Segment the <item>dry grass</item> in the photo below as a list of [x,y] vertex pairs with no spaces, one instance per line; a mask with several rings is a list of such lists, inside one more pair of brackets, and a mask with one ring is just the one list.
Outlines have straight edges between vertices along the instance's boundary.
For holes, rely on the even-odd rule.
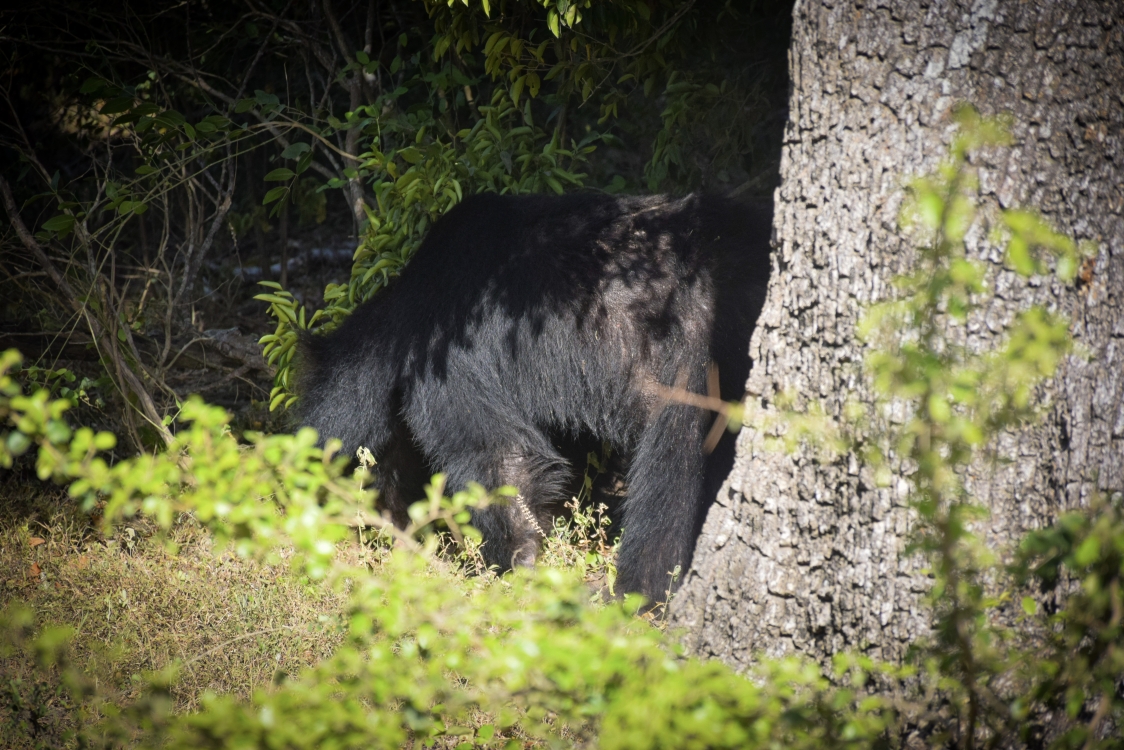
[[[293,673],[326,657],[343,637],[337,623],[346,598],[324,586],[297,579],[285,564],[269,565],[212,551],[208,537],[187,519],[174,531],[179,554],[171,554],[140,525],[122,528],[112,540],[102,537],[83,518],[55,503],[56,510],[31,521],[6,518],[0,523],[0,606],[20,601],[34,611],[36,626],[67,625],[76,630],[69,654],[73,662],[105,688],[127,700],[138,693],[141,674],[179,663],[179,678],[170,686],[175,711],[194,710],[205,691],[248,696],[257,688],[270,685],[279,671]],[[29,695],[50,686],[52,676],[38,673],[29,654],[0,655],[0,693],[8,693],[0,703],[0,745],[12,728],[13,689]],[[59,703],[62,699],[38,696],[30,700]],[[9,496],[0,503],[19,502]]]
[[[326,658],[343,638],[341,626],[347,595],[295,576],[285,562],[273,566],[212,549],[209,535],[189,519],[182,519],[172,534],[178,552],[172,555],[144,521],[118,528],[111,539],[102,535],[59,489],[10,475],[0,478],[0,610],[17,601],[32,609],[37,632],[50,625],[70,626],[75,632],[68,655],[72,664],[97,684],[97,694],[124,708],[142,696],[143,675],[175,665],[179,672],[169,688],[173,712],[195,711],[207,693],[248,697],[257,689],[271,686],[280,672],[293,674]],[[57,669],[41,670],[30,652],[5,653],[0,648],[0,748],[75,747],[75,730],[99,719],[97,701],[74,705]],[[575,501],[544,547],[542,563],[560,566],[584,564],[591,592],[607,596],[615,550],[608,537],[610,523],[602,504],[586,510]],[[341,545],[342,563],[377,569],[386,550],[358,543]],[[539,744],[514,728],[512,736],[530,747]],[[471,557],[472,547],[465,551],[447,550],[452,557]],[[495,717],[479,714],[478,725],[491,723]]]

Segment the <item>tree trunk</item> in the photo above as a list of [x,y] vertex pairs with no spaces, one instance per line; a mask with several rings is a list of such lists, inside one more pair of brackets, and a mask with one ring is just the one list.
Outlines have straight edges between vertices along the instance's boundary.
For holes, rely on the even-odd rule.
[[[912,244],[899,235],[897,221],[906,177],[930,172],[947,153],[953,105],[966,100],[986,114],[1012,113],[1016,145],[978,158],[982,207],[1034,206],[1059,230],[1099,248],[1075,287],[1048,280],[1026,283],[1002,267],[1002,253],[980,233],[970,237],[968,252],[991,262],[993,298],[964,334],[972,346],[995,347],[1003,324],[1034,301],[1068,314],[1073,336],[1089,358],[1071,356],[1042,395],[1047,405],[1041,424],[1001,438],[998,452],[1013,462],[970,471],[969,488],[992,513],[982,530],[993,549],[1002,549],[1024,531],[1050,522],[1060,510],[1086,503],[1093,488],[1124,488],[1124,132],[1124,13],[1118,0],[1063,0],[1054,2],[919,0],[797,0],[790,58],[792,92],[776,201],[774,277],[751,347],[753,362],[746,398],[775,415],[779,393],[796,392],[805,402],[818,400],[837,418],[847,397],[874,403],[862,373],[863,351],[853,332],[864,307],[889,295],[888,280],[913,262]],[[823,465],[807,450],[789,454],[764,449],[762,432],[750,425],[740,435],[736,467],[708,516],[691,568],[672,606],[672,624],[685,628],[692,651],[744,667],[758,654],[803,653],[822,659],[843,648],[860,648],[875,656],[897,661],[930,620],[921,599],[929,584],[920,559],[904,554],[914,514],[905,504],[906,481],[899,474],[888,489],[879,489],[853,455]]]

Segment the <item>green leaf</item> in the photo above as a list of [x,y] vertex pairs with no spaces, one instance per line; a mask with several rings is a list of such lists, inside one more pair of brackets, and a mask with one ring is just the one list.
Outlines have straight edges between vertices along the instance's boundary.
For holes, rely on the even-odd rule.
[[125,215],[131,213],[138,215],[142,214],[147,210],[147,206],[143,201],[125,200],[118,205],[118,213],[121,215]]
[[109,115],[118,114],[129,110],[132,106],[134,102],[134,98],[130,96],[120,96],[110,100],[103,105],[100,111],[101,115]]
[[450,37],[446,36],[442,36],[437,42],[434,49],[433,58],[435,61],[440,59],[450,46],[452,41]]
[[297,159],[306,152],[310,151],[311,147],[308,143],[298,142],[290,145],[281,154],[282,158],[289,159]]
[[289,190],[288,186],[280,186],[274,188],[267,192],[263,199],[262,205],[267,205],[286,196]]
[[1067,283],[1072,282],[1076,277],[1078,269],[1078,264],[1075,256],[1066,254],[1058,258],[1056,269],[1056,274],[1058,278]]
[[52,419],[46,424],[45,436],[49,442],[56,445],[64,443],[71,438],[72,432],[69,426],[63,420]]
[[163,127],[171,128],[180,127],[186,123],[186,119],[178,111],[172,110],[166,110],[156,115],[154,119],[157,124]]
[[934,231],[939,228],[945,205],[943,199],[934,192],[926,191],[917,196],[917,205],[918,213],[924,225],[929,229]]
[[366,52],[362,50],[358,50],[355,54],[357,61],[362,65],[366,65],[370,62],[370,58]]
[[263,294],[255,295],[253,299],[257,300],[285,306],[290,308],[294,307],[294,299],[266,293]]
[[53,217],[45,222],[42,226],[43,229],[52,232],[56,232],[61,236],[66,236],[72,229],[75,223],[75,217],[67,214],[61,214]]
[[313,156],[313,152],[309,151],[302,156],[295,167],[295,171],[298,175],[306,171],[310,167]]
[[1015,236],[1009,241],[1007,249],[1007,262],[1015,271],[1024,276],[1029,276],[1035,273],[1036,269],[1036,265],[1026,241],[1020,236]]
[[104,81],[96,77],[92,77],[85,80],[79,90],[83,94],[90,94],[98,92],[106,85]]
[[268,182],[273,181],[286,181],[291,179],[295,176],[295,172],[291,169],[282,167],[273,170],[264,177],[264,180]]
[[275,107],[280,104],[279,99],[276,95],[268,93],[262,90],[255,90],[255,94],[254,99],[259,105],[267,107]]
[[1100,540],[1094,536],[1090,536],[1083,541],[1074,552],[1074,559],[1078,567],[1086,567],[1093,563],[1100,555]]
[[1032,596],[1024,596],[1021,601],[1021,605],[1024,612],[1028,615],[1034,615],[1037,610],[1037,603]]
[[227,130],[233,127],[233,123],[225,117],[215,114],[213,114],[206,117],[200,124],[206,123],[213,127],[216,131],[223,130]]
[[31,444],[30,438],[22,432],[14,431],[8,434],[6,442],[8,450],[14,455],[21,455],[27,451]]

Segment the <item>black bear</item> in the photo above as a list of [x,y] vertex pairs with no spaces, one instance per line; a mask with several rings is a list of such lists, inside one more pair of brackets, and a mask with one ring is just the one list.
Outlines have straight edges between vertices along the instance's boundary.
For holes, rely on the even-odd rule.
[[702,444],[713,415],[669,397],[669,388],[706,394],[710,363],[717,363],[723,399],[741,398],[749,366],[748,339],[764,298],[769,271],[770,208],[711,196],[616,197],[582,193],[554,197],[483,194],[467,199],[432,226],[413,259],[388,289],[358,307],[335,331],[302,341],[299,415],[323,437],[339,437],[348,452],[365,445],[375,453],[384,503],[399,523],[431,468],[446,472],[453,490],[472,480],[489,487],[513,484],[521,493],[511,503],[474,511],[473,523],[483,535],[485,560],[501,569],[533,564],[574,469],[563,446],[586,437],[608,441],[627,463],[627,493],[620,520],[622,535],[617,564],[619,589],[662,601],[676,566],[686,571],[705,512],[734,459],[731,439],[708,457]]

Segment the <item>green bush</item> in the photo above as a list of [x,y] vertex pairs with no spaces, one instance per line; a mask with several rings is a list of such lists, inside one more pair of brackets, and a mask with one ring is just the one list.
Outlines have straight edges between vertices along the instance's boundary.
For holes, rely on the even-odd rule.
[[[577,743],[594,739],[605,747],[734,747],[777,743],[805,747],[851,746],[882,733],[890,717],[883,702],[851,687],[838,687],[813,666],[795,659],[765,664],[754,680],[736,675],[723,665],[687,658],[662,630],[635,616],[639,602],[632,598],[605,604],[594,603],[584,580],[586,557],[570,570],[545,567],[503,578],[463,575],[455,564],[437,554],[440,537],[429,532],[437,520],[453,528],[467,520],[466,506],[490,501],[481,487],[443,499],[437,483],[429,498],[410,509],[415,523],[379,571],[353,567],[337,558],[336,548],[354,521],[384,526],[370,511],[362,475],[343,477],[342,463],[316,447],[309,430],[293,436],[250,436],[250,445],[240,445],[226,428],[227,415],[198,401],[186,403],[173,451],[107,464],[97,454],[114,443],[108,433],[71,432],[62,420],[67,405],[40,392],[28,398],[5,373],[1,411],[15,427],[5,438],[5,460],[38,443],[38,474],[67,482],[74,499],[88,503],[103,496],[105,523],[112,524],[143,511],[167,531],[184,512],[211,530],[217,542],[246,555],[275,556],[284,547],[297,569],[348,591],[347,639],[329,659],[297,676],[278,675],[275,687],[257,691],[249,703],[226,696],[203,696],[201,710],[184,716],[168,716],[165,696],[177,667],[151,676],[146,697],[128,706],[112,707],[76,669],[63,670],[63,683],[75,689],[75,702],[98,700],[104,721],[85,730],[83,742],[112,745],[139,731],[168,746],[398,747],[406,742],[453,738],[466,746],[501,747],[536,741]],[[69,631],[49,628],[31,640],[26,613],[12,609],[7,616],[14,643],[35,650],[43,669],[65,667]],[[841,659],[832,675],[861,685],[871,662]],[[3,365],[9,368],[18,358],[9,351]]]

